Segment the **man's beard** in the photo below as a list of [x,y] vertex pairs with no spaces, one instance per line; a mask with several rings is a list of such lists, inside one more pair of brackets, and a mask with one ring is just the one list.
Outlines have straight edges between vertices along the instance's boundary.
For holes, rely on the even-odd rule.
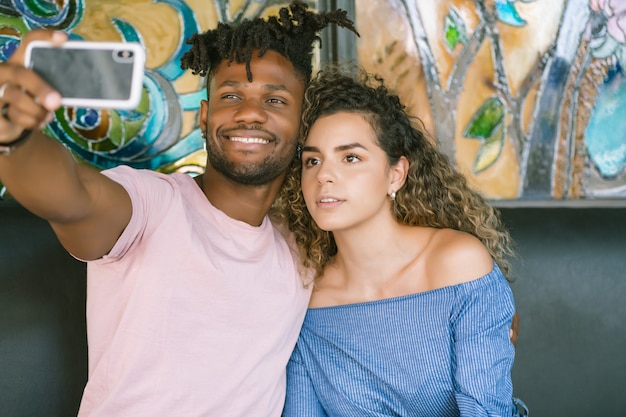
[[266,185],[270,183],[282,174],[286,173],[291,162],[295,156],[296,142],[296,138],[292,139],[293,147],[286,148],[280,153],[274,153],[267,156],[260,162],[241,163],[241,162],[234,163],[228,160],[221,149],[216,146],[213,138],[207,138],[206,143],[208,161],[215,170],[231,180],[243,185],[256,186]]

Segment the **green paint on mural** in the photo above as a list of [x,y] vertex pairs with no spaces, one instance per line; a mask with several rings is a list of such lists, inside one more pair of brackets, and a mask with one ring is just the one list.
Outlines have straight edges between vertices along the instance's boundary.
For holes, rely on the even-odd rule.
[[477,111],[469,123],[462,135],[468,138],[487,138],[493,135],[494,131],[503,121],[505,112],[504,105],[498,97],[492,97],[485,101]]
[[444,28],[444,36],[446,45],[451,52],[459,43],[465,44],[467,41],[467,31],[463,20],[455,8],[450,8],[449,12],[445,19]]

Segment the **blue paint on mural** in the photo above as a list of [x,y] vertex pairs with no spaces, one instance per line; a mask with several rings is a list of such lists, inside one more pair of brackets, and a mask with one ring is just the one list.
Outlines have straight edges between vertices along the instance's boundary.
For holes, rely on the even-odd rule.
[[[110,110],[106,112],[96,109],[64,109],[55,113],[55,118],[46,128],[46,132],[67,145],[76,155],[98,168],[105,169],[122,164],[157,170],[202,149],[204,144],[198,126],[181,139],[184,112],[198,112],[201,100],[207,96],[204,87],[180,96],[172,83],[184,73],[180,66],[180,59],[189,46],[183,42],[201,29],[193,11],[183,0],[156,0],[172,7],[180,17],[182,34],[174,51],[166,62],[158,68],[145,68],[142,104],[135,110],[128,111]],[[30,30],[42,27],[66,31],[72,40],[83,40],[71,30],[84,18],[85,0],[72,0],[61,3],[42,0],[12,0],[11,14],[1,13],[0,18],[10,30],[0,37],[0,60],[6,61],[16,49],[22,36]],[[135,27],[127,21],[114,17],[111,22],[124,41],[144,43],[141,35]]]
[[182,1],[178,0],[157,0],[170,5],[178,12],[181,18],[183,33],[179,40],[176,50],[172,55],[169,61],[167,62],[158,69],[158,72],[166,78],[173,81],[180,77],[185,72],[180,68],[181,63],[180,60],[182,56],[191,46],[184,44],[185,40],[201,30],[198,23],[195,15],[192,9]]
[[600,87],[595,105],[585,133],[588,152],[591,159],[603,177],[610,178],[619,175],[626,167],[626,78],[618,66],[610,71],[604,84]]
[[499,20],[509,25],[514,26],[524,26],[527,22],[523,19],[522,19],[514,5],[515,0],[496,0],[496,12]]

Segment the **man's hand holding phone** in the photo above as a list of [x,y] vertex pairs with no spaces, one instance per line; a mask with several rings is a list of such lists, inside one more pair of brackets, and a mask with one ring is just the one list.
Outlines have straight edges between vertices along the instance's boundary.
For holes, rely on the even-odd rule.
[[32,69],[62,95],[61,105],[72,107],[130,109],[137,107],[140,101],[143,83],[145,54],[142,45],[136,42],[104,42],[68,41],[59,46],[43,41],[34,41],[27,44],[25,56],[25,66]]
[[53,118],[53,111],[62,106],[90,108],[105,108],[132,109],[139,104],[142,90],[145,60],[145,51],[139,43],[68,41],[66,33],[49,30],[34,30],[27,34],[18,48],[8,61],[0,64],[0,155],[9,155],[14,146],[21,145],[28,137],[28,131],[41,128]]
[[37,74],[24,66],[24,61],[26,49],[29,43],[35,41],[47,41],[53,45],[60,46],[67,40],[67,35],[62,32],[46,30],[35,30],[28,33],[24,38],[21,44],[7,62],[0,64],[0,145],[6,145],[20,138],[25,130],[31,130],[40,129],[52,119],[54,111],[61,106],[61,95]]

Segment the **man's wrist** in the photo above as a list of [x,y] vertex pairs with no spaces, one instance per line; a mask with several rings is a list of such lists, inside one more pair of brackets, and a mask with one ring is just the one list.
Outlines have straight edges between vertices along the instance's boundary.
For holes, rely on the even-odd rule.
[[24,129],[20,136],[14,140],[10,142],[6,143],[0,143],[0,155],[9,155],[17,148],[25,143],[31,136],[33,132],[29,129]]

